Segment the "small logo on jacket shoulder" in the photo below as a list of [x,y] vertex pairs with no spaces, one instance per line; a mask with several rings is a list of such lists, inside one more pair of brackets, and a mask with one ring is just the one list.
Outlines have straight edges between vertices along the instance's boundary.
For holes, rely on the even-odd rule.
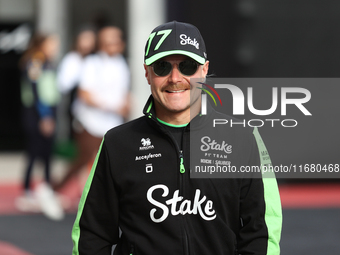
[[151,142],[150,138],[142,138],[141,140],[142,146],[138,148],[140,149],[138,150],[145,150],[154,149],[154,147],[151,143]]

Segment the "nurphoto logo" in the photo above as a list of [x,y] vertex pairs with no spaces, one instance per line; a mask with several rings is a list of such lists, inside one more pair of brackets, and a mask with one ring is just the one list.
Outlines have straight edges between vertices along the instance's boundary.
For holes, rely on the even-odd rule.
[[[208,94],[216,107],[218,103],[222,106],[223,99],[220,92],[228,91],[232,97],[232,114],[235,115],[240,116],[245,115],[246,106],[249,112],[257,116],[266,116],[265,120],[258,118],[254,119],[237,121],[224,119],[215,119],[212,126],[229,124],[231,126],[240,125],[254,127],[262,127],[266,123],[274,127],[276,123],[280,123],[282,127],[294,127],[298,125],[298,121],[295,119],[286,119],[268,118],[268,116],[279,110],[281,116],[287,116],[287,106],[290,105],[296,108],[305,116],[310,116],[313,114],[306,108],[305,104],[311,100],[311,93],[308,89],[300,87],[271,87],[266,89],[271,91],[271,98],[265,98],[261,97],[260,99],[254,100],[254,90],[256,91],[258,87],[246,87],[246,94],[237,86],[233,84],[219,83],[212,85],[208,85],[207,83],[195,82],[202,85],[202,87],[198,86],[196,87],[203,91],[201,98],[201,115],[207,115],[208,99]],[[271,107],[264,109],[257,109],[254,105],[254,101],[271,101]]]

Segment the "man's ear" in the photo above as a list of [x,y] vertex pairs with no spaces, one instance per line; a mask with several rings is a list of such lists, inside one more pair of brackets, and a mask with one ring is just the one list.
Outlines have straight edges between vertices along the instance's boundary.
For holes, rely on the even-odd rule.
[[149,67],[145,64],[144,63],[145,75],[145,76],[147,80],[149,85],[150,85],[149,71]]
[[206,77],[207,73],[208,75],[209,65],[209,61],[206,61],[203,66],[203,77]]

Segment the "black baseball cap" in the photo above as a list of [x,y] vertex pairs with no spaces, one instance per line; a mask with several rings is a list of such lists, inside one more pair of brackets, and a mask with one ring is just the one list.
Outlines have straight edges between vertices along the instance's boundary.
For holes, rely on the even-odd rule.
[[146,65],[150,65],[157,60],[169,55],[179,54],[188,56],[196,61],[201,64],[205,63],[207,59],[205,44],[199,30],[191,24],[173,21],[161,25],[155,28],[151,33],[145,47],[145,51],[144,60]]

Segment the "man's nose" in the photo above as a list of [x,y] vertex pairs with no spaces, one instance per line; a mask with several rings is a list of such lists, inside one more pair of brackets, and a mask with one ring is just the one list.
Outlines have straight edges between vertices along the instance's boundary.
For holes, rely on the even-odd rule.
[[172,83],[177,83],[181,81],[183,77],[182,76],[182,75],[179,70],[177,65],[173,65],[173,67],[170,75],[169,78]]

